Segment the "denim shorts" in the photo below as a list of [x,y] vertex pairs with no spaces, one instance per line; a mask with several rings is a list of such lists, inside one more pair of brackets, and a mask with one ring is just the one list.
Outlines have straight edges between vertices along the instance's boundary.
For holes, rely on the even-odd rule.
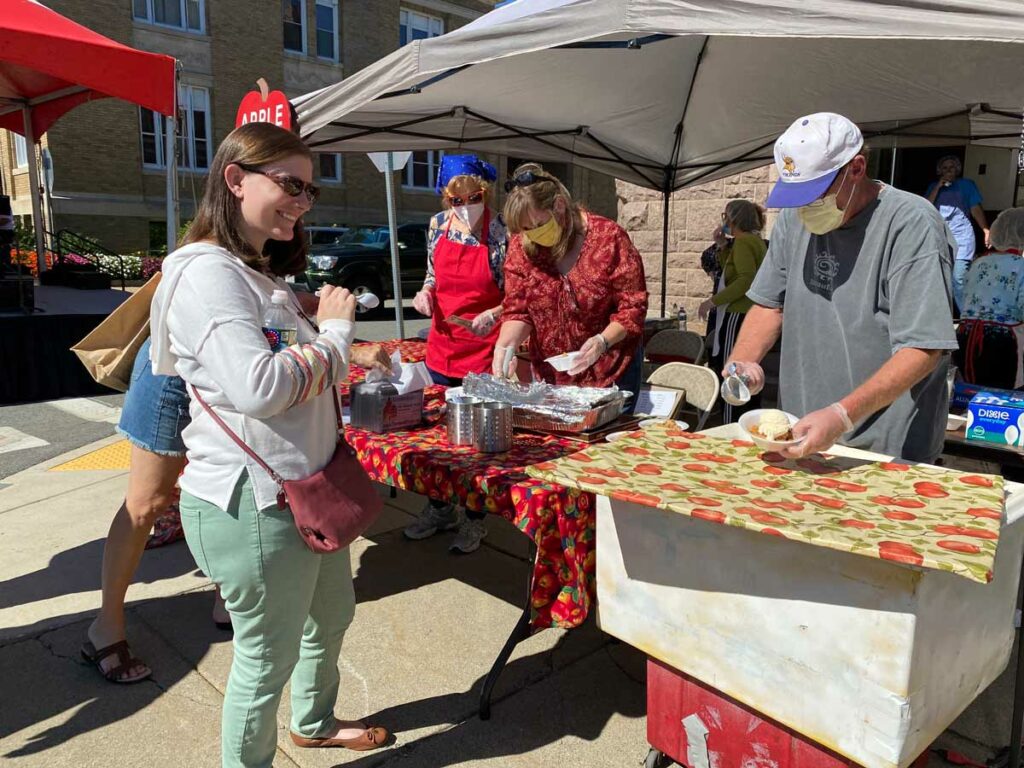
[[152,453],[171,456],[184,456],[186,451],[181,432],[190,422],[189,399],[184,380],[177,376],[159,376],[152,373],[149,353],[151,340],[147,339],[139,351],[134,363],[129,389],[126,395],[117,431],[124,436],[133,444]]

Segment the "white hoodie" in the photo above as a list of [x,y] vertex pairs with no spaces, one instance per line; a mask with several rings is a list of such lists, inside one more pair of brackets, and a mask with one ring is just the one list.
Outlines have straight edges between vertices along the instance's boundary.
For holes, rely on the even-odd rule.
[[[291,290],[281,278],[275,279],[251,269],[225,249],[202,243],[181,247],[163,261],[161,280],[151,306],[151,359],[154,374],[179,375],[192,386],[244,442],[285,479],[300,479],[324,468],[332,455],[337,441],[335,412],[330,390],[295,404],[295,379],[284,356],[274,354],[260,328],[274,289]],[[243,469],[249,472],[259,508],[276,504],[277,486],[257,463],[244,453],[192,397],[190,404],[191,424],[182,432],[189,460],[180,481],[182,489],[225,510]],[[319,335],[292,305],[298,321],[298,343],[323,342],[333,351],[335,383],[346,377],[354,324],[346,320],[325,321]]]

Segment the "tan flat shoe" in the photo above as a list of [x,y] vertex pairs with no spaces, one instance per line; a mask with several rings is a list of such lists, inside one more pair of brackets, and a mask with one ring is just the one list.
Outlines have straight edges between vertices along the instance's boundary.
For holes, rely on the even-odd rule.
[[356,751],[366,751],[376,749],[385,746],[391,735],[386,728],[378,726],[370,726],[359,736],[352,739],[328,738],[307,738],[290,731],[292,742],[301,748],[332,748],[339,747]]

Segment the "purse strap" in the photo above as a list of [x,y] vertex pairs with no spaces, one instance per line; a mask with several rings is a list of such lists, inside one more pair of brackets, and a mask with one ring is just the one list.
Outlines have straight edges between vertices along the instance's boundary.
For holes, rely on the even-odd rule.
[[[192,394],[204,409],[222,429],[241,449],[261,466],[279,486],[283,488],[284,479],[277,473],[236,434],[212,408],[204,400],[194,385],[190,384]],[[336,412],[339,441],[344,439],[340,436],[343,432],[344,426],[338,402],[338,394],[336,388],[332,383],[332,399]]]

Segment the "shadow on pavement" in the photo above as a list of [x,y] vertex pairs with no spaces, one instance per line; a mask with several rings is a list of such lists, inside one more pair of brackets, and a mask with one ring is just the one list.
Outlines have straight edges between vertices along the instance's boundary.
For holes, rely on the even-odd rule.
[[[360,554],[354,580],[357,603],[370,602],[453,578],[512,605],[520,606],[525,603],[527,578],[530,567],[526,562],[484,545],[475,553],[468,555],[453,555],[447,550],[453,534],[441,534],[424,541],[408,541],[399,530],[372,537],[373,545]],[[488,526],[507,525],[504,521],[488,518]],[[499,559],[499,566],[495,568],[495,559]]]
[[[99,590],[105,537],[56,553],[50,560],[47,567],[0,582],[0,610],[70,594]],[[156,558],[144,556],[136,573],[132,583],[150,583],[180,576],[196,570],[191,557],[177,558]],[[185,546],[183,541],[171,546]]]
[[[4,699],[10,704],[16,691],[31,691],[31,695],[17,696],[18,705],[0,707],[0,739],[40,724],[41,730],[29,734],[24,745],[0,755],[0,759],[24,757],[62,746],[78,735],[101,729],[137,713],[151,705],[194,670],[194,666],[171,647],[164,638],[130,610],[128,614],[128,638],[134,654],[149,663],[155,671],[150,679],[133,685],[119,685],[104,680],[93,667],[81,659],[79,652],[89,621],[83,621],[4,647]],[[163,609],[173,612],[193,640],[200,637],[204,656],[213,643],[230,642],[230,635],[215,628],[210,620],[211,594],[208,590],[159,599]],[[219,700],[217,696],[211,702],[219,718]],[[59,721],[52,725],[41,725],[53,720]]]
[[[593,741],[601,736],[614,718],[643,718],[646,712],[645,655],[623,644],[611,644],[551,675],[527,678],[524,686],[492,702],[492,720],[482,721],[477,717],[479,693],[483,678],[477,679],[469,690],[427,698],[388,708],[368,717],[368,721],[384,724],[398,735],[397,754],[377,754],[338,764],[335,768],[368,768],[382,763],[383,759],[400,759],[407,768],[440,768],[535,752],[565,739]],[[465,719],[449,729],[408,744],[401,744],[402,732],[437,725],[435,713],[454,709],[467,712]],[[515,677],[525,667],[536,666],[536,658],[532,656],[513,660],[503,673]],[[637,757],[642,758],[648,746],[641,742],[636,745]],[[564,765],[579,764],[568,758]]]

